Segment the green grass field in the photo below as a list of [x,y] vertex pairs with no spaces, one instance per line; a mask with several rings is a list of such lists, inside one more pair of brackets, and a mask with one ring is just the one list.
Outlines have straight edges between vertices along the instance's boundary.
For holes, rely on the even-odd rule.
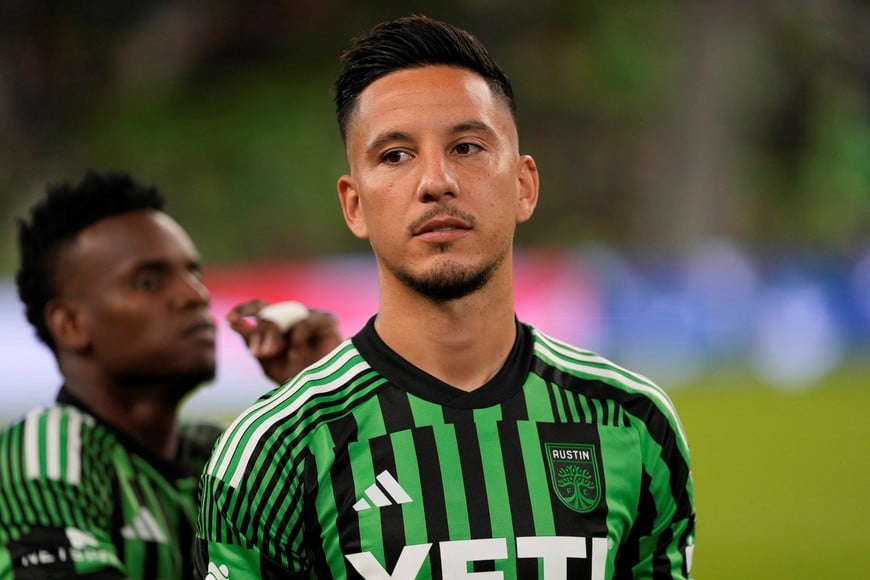
[[800,393],[782,393],[737,379],[718,378],[715,382],[671,393],[690,441],[698,516],[697,542],[694,559],[694,576],[700,580],[771,579],[835,579],[870,578],[870,406],[870,377],[867,373],[843,372],[825,380],[822,386]]

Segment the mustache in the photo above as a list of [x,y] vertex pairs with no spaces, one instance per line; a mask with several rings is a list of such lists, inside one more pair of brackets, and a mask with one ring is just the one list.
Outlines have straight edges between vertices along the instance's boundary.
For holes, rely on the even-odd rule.
[[429,209],[411,223],[408,228],[410,232],[416,231],[427,222],[434,219],[446,217],[452,217],[463,221],[473,228],[476,224],[476,218],[472,215],[457,208],[449,206],[440,206]]

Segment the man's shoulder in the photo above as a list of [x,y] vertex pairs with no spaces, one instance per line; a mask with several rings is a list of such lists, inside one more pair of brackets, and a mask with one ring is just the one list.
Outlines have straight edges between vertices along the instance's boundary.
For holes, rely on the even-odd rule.
[[668,393],[651,379],[637,372],[628,369],[599,354],[579,348],[553,338],[538,330],[533,328],[535,356],[540,360],[539,369],[556,369],[553,381],[564,389],[600,400],[611,400],[627,410],[633,416],[657,422],[659,418],[665,418],[660,424],[676,431],[684,442],[685,436],[675,407]]
[[351,413],[386,381],[376,374],[349,341],[343,347],[336,350],[328,357],[311,366],[283,385],[268,392],[236,418],[218,439],[206,469],[206,474],[223,480],[230,473],[258,462],[260,457],[273,458],[278,454],[296,458],[314,437],[332,422]]
[[608,379],[614,382],[641,382],[649,384],[654,384],[650,379],[636,372],[621,366],[612,360],[596,352],[579,347],[551,336],[532,326],[534,341],[534,352],[536,356],[547,364],[558,367],[564,371],[577,376],[587,376],[593,379]]
[[234,426],[241,421],[253,422],[266,421],[292,429],[305,427],[313,416],[321,417],[323,408],[333,409],[336,401],[350,402],[366,389],[362,385],[373,378],[377,374],[350,341],[346,341],[343,345],[328,356],[308,367],[282,385],[273,389],[261,396],[257,402],[247,408],[235,421]]
[[59,403],[50,406],[35,408],[0,432],[0,460],[9,470],[9,479],[30,480],[55,480],[77,485],[82,481],[95,459],[110,460],[111,453],[102,453],[115,444],[113,435],[107,430],[90,414],[74,406]]
[[663,404],[667,407],[671,407],[668,395],[655,381],[640,373],[625,367],[598,353],[578,347],[550,336],[536,328],[532,328],[534,339],[534,353],[543,365],[557,369],[566,375],[578,379],[584,383],[593,382],[600,386],[599,394],[604,396],[623,399],[633,397],[646,400],[654,404]]
[[41,435],[37,441],[41,449],[51,440],[43,438],[43,434],[56,434],[66,438],[71,433],[81,433],[99,428],[99,422],[89,413],[77,407],[63,403],[56,403],[51,405],[35,407],[22,416],[14,420],[0,429],[0,438],[7,440],[11,438],[34,434]]

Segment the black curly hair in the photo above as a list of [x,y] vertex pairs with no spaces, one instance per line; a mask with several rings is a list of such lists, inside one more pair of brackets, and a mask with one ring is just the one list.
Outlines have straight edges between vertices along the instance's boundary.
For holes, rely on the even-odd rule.
[[338,123],[342,138],[346,141],[347,124],[359,96],[372,82],[395,71],[434,65],[444,65],[467,69],[480,74],[494,93],[502,97],[515,116],[516,110],[512,86],[507,76],[476,37],[464,30],[450,24],[422,15],[411,15],[402,18],[378,24],[368,32],[354,39],[349,49],[342,54],[343,67],[333,86],[333,91]]
[[44,198],[31,208],[29,223],[20,217],[17,221],[20,262],[16,277],[18,294],[25,306],[26,317],[36,331],[36,336],[55,353],[56,344],[46,327],[44,319],[45,306],[57,293],[55,276],[59,255],[84,229],[105,218],[139,210],[163,210],[165,200],[156,188],[137,183],[131,176],[123,173],[103,173],[89,172],[79,184],[65,182],[48,186]]

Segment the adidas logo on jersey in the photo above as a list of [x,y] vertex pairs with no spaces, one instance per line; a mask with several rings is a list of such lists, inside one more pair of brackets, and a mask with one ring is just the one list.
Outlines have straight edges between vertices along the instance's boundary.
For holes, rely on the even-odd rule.
[[367,488],[364,493],[364,497],[359,499],[352,507],[357,511],[361,511],[375,507],[383,507],[395,504],[402,504],[412,502],[413,500],[388,471],[385,470],[376,476],[377,481]]
[[160,528],[151,512],[143,507],[129,524],[125,525],[121,530],[121,535],[126,539],[136,539],[153,542],[166,543],[166,536]]

